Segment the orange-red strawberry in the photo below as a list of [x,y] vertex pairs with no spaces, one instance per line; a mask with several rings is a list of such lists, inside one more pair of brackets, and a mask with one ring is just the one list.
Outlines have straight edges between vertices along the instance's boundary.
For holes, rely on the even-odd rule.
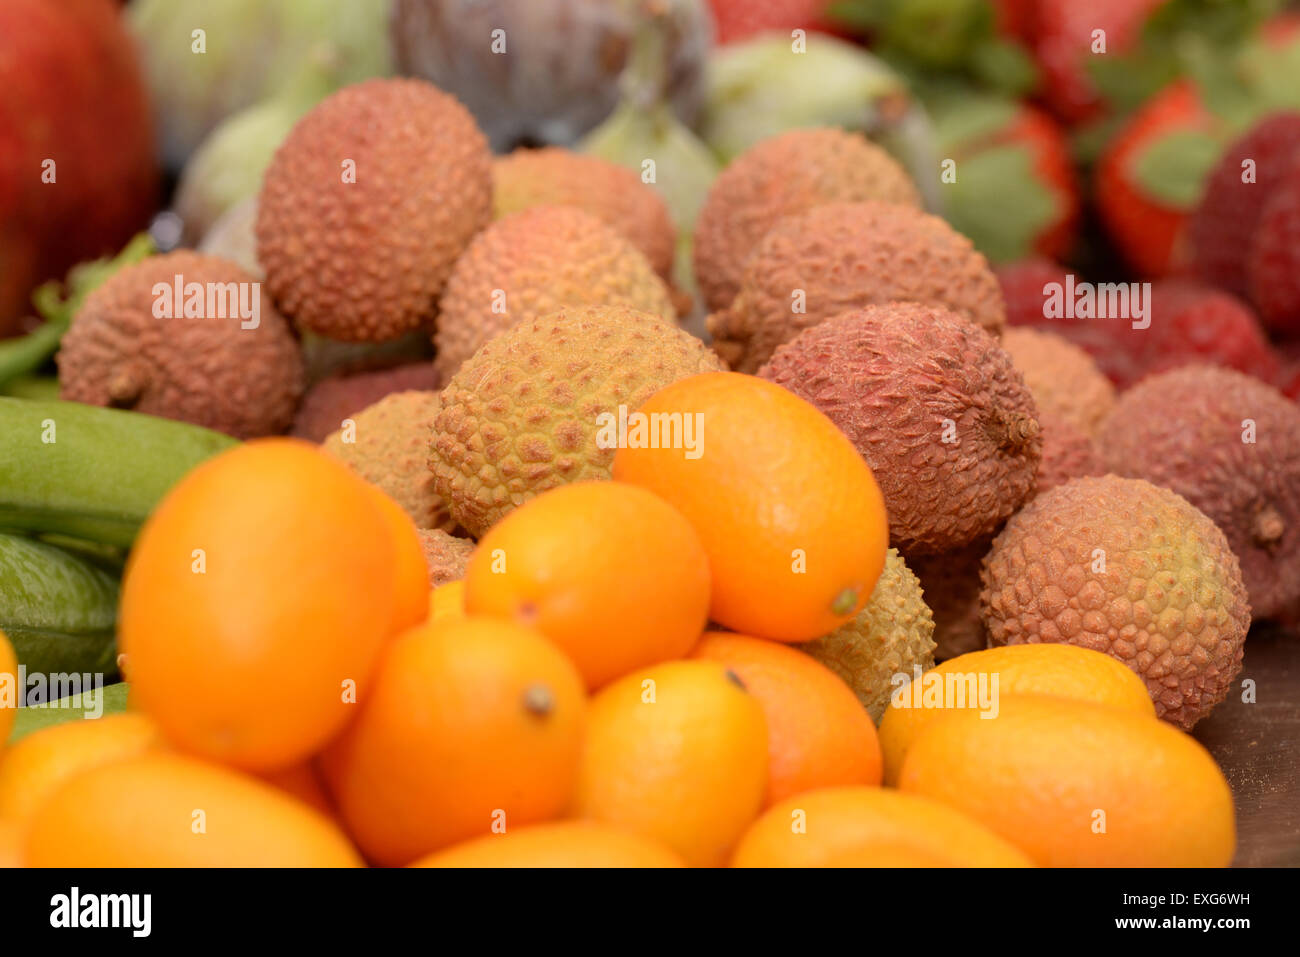
[[1131,267],[1148,279],[1168,274],[1174,266],[1187,217],[1201,195],[1203,184],[1221,149],[1214,135],[1218,121],[1207,111],[1196,88],[1188,81],[1177,81],[1153,97],[1128,120],[1100,157],[1095,173],[1095,195],[1099,214],[1114,244]]
[[945,193],[948,218],[957,230],[970,238],[985,256],[995,262],[1008,262],[1035,255],[1061,259],[1071,250],[1078,224],[1080,204],[1078,184],[1066,136],[1059,124],[1042,110],[1014,100],[995,97],[960,98],[937,113],[936,124],[943,156],[955,159],[958,177]]
[[1121,53],[1130,49],[1139,41],[1142,29],[1152,13],[1164,4],[1164,0],[1038,0],[1034,17],[1035,51],[1043,77],[1043,96],[1057,114],[1068,122],[1074,123],[1097,116],[1106,105],[1089,72],[1089,62],[1098,54],[1094,53],[1095,31],[1104,30],[1107,54]]

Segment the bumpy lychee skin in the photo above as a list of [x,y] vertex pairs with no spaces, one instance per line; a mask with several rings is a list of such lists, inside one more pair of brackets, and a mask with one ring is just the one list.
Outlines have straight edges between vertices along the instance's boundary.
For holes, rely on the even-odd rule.
[[593,215],[628,239],[646,258],[658,274],[667,282],[671,281],[676,242],[676,231],[663,198],[631,169],[598,157],[585,155],[560,148],[551,147],[540,149],[518,149],[493,161],[494,215],[499,218],[539,205],[575,206]]
[[435,366],[446,381],[476,350],[498,333],[522,321],[538,318],[568,306],[602,305],[627,307],[672,321],[675,317],[669,290],[644,257],[625,238],[587,212],[572,207],[537,206],[499,220],[474,239],[454,269],[441,302],[437,325]]
[[850,439],[872,469],[885,497],[892,542],[912,554],[948,551],[990,534],[1032,494],[1042,447],[1034,402],[1020,374],[990,334],[949,310],[912,303],[895,303],[856,310],[806,330],[778,350],[759,374],[818,406]]
[[[184,251],[151,257],[117,272],[87,297],[63,339],[58,360],[62,398],[102,406],[121,408],[197,424],[244,439],[280,433],[289,427],[305,385],[301,349],[287,321],[275,309],[260,283],[236,264],[220,258]],[[204,290],[203,316],[184,317],[186,294],[172,304],[174,318],[156,318],[155,305],[165,310],[168,303],[153,291],[156,283],[166,287],[172,300],[178,276],[184,285],[198,282]],[[257,302],[257,320],[241,318],[241,305]],[[208,318],[208,283],[221,297],[212,296],[216,315]]]
[[457,537],[444,530],[435,529],[418,529],[417,533],[423,550],[429,573],[430,586],[434,587],[465,578],[469,560],[474,548],[474,542],[468,539]]
[[393,393],[407,391],[435,391],[439,385],[439,378],[430,360],[377,369],[328,376],[309,388],[304,395],[295,418],[291,434],[318,443],[343,426],[344,420]]
[[1037,473],[1035,495],[1079,477],[1104,475],[1109,471],[1092,439],[1069,420],[1040,409],[1038,418],[1043,439],[1042,454]]
[[781,218],[833,202],[883,201],[921,209],[921,196],[903,167],[881,148],[861,135],[831,128],[796,129],[759,142],[729,164],[712,185],[698,219],[694,236],[694,257],[697,282],[710,310],[726,309],[740,289],[745,262],[763,237]]
[[1044,331],[1014,326],[1002,333],[1001,344],[1023,375],[1040,411],[1063,417],[1090,436],[1115,403],[1115,389],[1088,353],[1063,337]]
[[610,479],[616,443],[599,442],[606,412],[617,421],[620,405],[631,413],[656,390],[687,376],[721,369],[718,360],[698,339],[657,317],[624,307],[573,307],[523,322],[489,342],[465,363],[440,394],[429,462],[438,495],[448,503],[453,518],[477,538],[512,509],[548,489],[576,481]]
[[934,620],[924,598],[920,583],[896,550],[891,548],[887,553],[885,566],[868,602],[855,618],[828,635],[803,644],[799,647],[839,675],[853,690],[874,721],[879,722],[895,687],[893,676],[903,674],[910,680],[917,666],[924,672],[934,666]]
[[851,309],[894,301],[911,301],[948,308],[997,336],[1006,321],[1000,287],[986,260],[968,240],[939,218],[905,206],[874,202],[824,205],[780,221],[765,236],[746,263],[740,290],[727,310],[710,315],[708,323],[715,349],[735,371],[754,372],[780,346],[804,329]]
[[299,326],[338,340],[384,342],[432,321],[438,297],[456,260],[471,238],[491,220],[491,160],[486,141],[470,115],[457,101],[423,80],[375,79],[344,88],[323,100],[299,121],[276,154],[264,177],[256,227],[259,258],[275,301]]
[[991,546],[991,538],[982,538],[962,548],[936,555],[908,556],[908,562],[920,581],[924,596],[932,611],[934,621],[935,661],[942,661],[987,647],[987,634],[980,612],[980,570],[983,559]]
[[430,391],[403,391],[389,395],[354,415],[321,443],[323,451],[347,465],[359,476],[382,489],[404,509],[418,528],[453,528],[446,506],[434,490],[433,477],[427,467],[429,437],[438,408],[437,393]]
[[1192,366],[1150,377],[1123,394],[1101,429],[1100,444],[1109,467],[1118,474],[1137,477],[1174,490],[1211,518],[1221,528],[1240,563],[1255,617],[1269,619],[1300,598],[1300,408],[1271,386],[1239,372],[1215,367]]
[[993,645],[1062,641],[1111,654],[1144,679],[1161,718],[1189,730],[1225,697],[1241,665],[1243,644],[1250,622],[1250,610],[1238,562],[1221,530],[1206,516],[1177,494],[1144,481],[1111,476],[1077,479],[1041,495],[1014,516],[995,540],[982,568],[981,609]]

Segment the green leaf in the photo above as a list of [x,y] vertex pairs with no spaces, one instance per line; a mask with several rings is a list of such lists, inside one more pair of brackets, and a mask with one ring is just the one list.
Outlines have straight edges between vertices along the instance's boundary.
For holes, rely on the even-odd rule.
[[[123,266],[142,260],[157,250],[148,233],[136,235],[117,256],[81,263],[71,269],[64,284],[52,280],[37,288],[32,295],[32,303],[46,322],[28,334],[0,342],[0,386],[19,376],[34,372],[56,351],[63,335],[85,296]],[[69,294],[64,298],[63,293],[65,286]]]
[[1021,45],[1004,39],[991,38],[975,45],[970,55],[970,68],[975,77],[995,91],[1012,96],[1023,96],[1033,91],[1038,86],[1039,76],[1036,61]]
[[1088,74],[1104,100],[1123,112],[1138,107],[1158,91],[1181,74],[1181,65],[1171,50],[1160,48],[1145,48],[1134,52],[1122,54],[1113,52],[1089,56],[1085,64]]
[[1205,133],[1192,131],[1178,131],[1167,135],[1156,141],[1139,156],[1133,168],[1134,177],[1144,192],[1164,205],[1176,209],[1189,209],[1200,199],[1206,178],[1221,154],[1224,144],[1218,139]]
[[866,33],[879,28],[888,18],[892,5],[891,0],[837,0],[828,5],[823,14],[830,22],[854,32]]
[[937,143],[941,151],[950,156],[958,156],[981,141],[1003,134],[1016,118],[1020,107],[1015,101],[997,96],[965,94],[937,99],[929,103]]
[[102,716],[123,713],[127,710],[128,685],[124,682],[104,686],[97,694],[91,693],[83,694],[79,701],[75,696],[54,702],[18,709],[13,728],[8,741],[10,745],[31,733],[73,720],[96,720],[92,715],[102,706]]
[[982,0],[907,0],[896,5],[892,15],[882,29],[882,41],[897,48],[923,64],[932,67],[956,67],[965,62],[974,45],[989,33],[990,26],[989,9]]
[[1060,215],[1060,202],[1054,192],[1042,183],[1033,167],[1033,156],[1023,145],[1007,145],[990,148],[957,163],[956,182],[945,186],[948,219],[955,229],[969,237],[985,256],[995,263],[1022,259],[1031,252],[1035,240]]

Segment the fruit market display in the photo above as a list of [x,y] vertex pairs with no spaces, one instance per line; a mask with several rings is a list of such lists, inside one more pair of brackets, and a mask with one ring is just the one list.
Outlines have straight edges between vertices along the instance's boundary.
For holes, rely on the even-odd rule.
[[[230,0],[10,0],[0,5],[0,849],[0,867],[1219,867],[1300,861],[1300,829],[1275,817],[1266,834],[1242,786],[1297,804],[1296,758],[1241,770],[1261,733],[1251,710],[1266,683],[1278,740],[1295,742],[1300,575],[1300,34],[1281,0],[1114,0],[1103,5],[1047,0],[536,0]],[[1291,656],[1271,674],[1251,650],[1263,641]]]

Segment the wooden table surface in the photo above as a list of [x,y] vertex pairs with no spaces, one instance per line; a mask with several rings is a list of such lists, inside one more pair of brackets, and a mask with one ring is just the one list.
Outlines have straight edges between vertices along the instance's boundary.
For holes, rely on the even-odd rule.
[[[1235,796],[1239,842],[1234,866],[1300,867],[1300,629],[1263,625],[1253,628],[1246,642],[1242,671],[1227,699],[1194,729],[1193,735],[1208,748],[1223,769]],[[1242,702],[1242,680],[1255,680],[1255,704]]]

